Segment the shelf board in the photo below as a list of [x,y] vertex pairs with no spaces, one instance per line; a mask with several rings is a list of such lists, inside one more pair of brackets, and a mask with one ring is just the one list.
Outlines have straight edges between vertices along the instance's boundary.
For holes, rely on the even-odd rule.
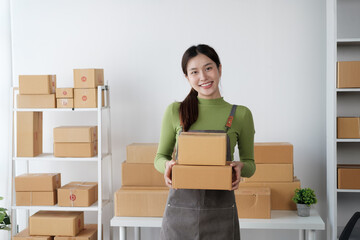
[[[47,211],[97,211],[99,210],[98,203],[98,201],[91,206],[87,207],[61,207],[57,205],[53,206],[12,206],[12,209],[16,209],[16,210],[20,209],[27,210],[33,210],[38,211],[42,210]],[[102,204],[102,208],[106,207],[110,202],[109,200],[103,200]]]
[[[16,161],[62,161],[67,162],[65,161],[87,162],[97,162],[98,160],[98,156],[87,158],[82,158],[62,157],[56,157],[52,154],[54,153],[43,153],[38,156],[34,157],[14,157],[13,160]],[[102,157],[102,159],[104,159],[110,156],[110,154],[103,154]]]
[[337,87],[336,92],[360,92],[360,88],[338,88]]
[[360,193],[360,189],[337,189],[337,192],[342,193]]
[[336,139],[336,142],[360,142],[360,139]]
[[[68,108],[13,108],[13,111],[16,112],[97,112],[98,110],[98,108],[74,108],[76,109]],[[109,106],[104,106],[106,107],[102,107],[101,110],[104,110],[109,108]]]
[[360,38],[339,38],[341,39],[337,39],[337,44],[340,45],[360,45]]

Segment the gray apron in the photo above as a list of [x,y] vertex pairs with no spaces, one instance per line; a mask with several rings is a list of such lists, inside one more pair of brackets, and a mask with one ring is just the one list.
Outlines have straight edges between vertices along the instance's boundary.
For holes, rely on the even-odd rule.
[[[178,189],[176,190],[171,188],[169,192],[166,208],[164,213],[160,235],[160,240],[240,240],[240,231],[234,192],[227,190],[210,190],[188,189]],[[191,131],[194,132],[218,132],[226,133],[231,126],[233,117],[236,110],[236,105],[233,105],[232,109],[224,130],[209,130]],[[229,137],[227,137],[227,161],[231,161]]]

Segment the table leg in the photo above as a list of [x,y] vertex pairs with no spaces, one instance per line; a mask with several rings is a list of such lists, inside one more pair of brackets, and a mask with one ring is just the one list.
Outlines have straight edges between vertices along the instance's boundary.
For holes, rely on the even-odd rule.
[[119,239],[122,240],[126,240],[126,227],[119,227]]
[[134,227],[134,240],[140,240],[141,238],[141,234],[140,227]]
[[308,240],[315,240],[316,238],[315,234],[315,230],[308,230]]
[[306,237],[305,233],[305,230],[304,229],[300,229],[299,232],[299,240],[306,240],[305,235]]

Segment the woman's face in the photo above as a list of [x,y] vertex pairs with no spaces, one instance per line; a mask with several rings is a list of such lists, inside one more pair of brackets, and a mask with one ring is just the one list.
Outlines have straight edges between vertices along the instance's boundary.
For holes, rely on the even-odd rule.
[[187,75],[185,76],[188,80],[192,88],[194,88],[198,93],[198,97],[206,99],[213,99],[221,97],[220,92],[218,87],[221,75],[221,65],[217,69],[216,63],[210,59],[210,58],[203,54],[199,54],[188,61],[187,68]]

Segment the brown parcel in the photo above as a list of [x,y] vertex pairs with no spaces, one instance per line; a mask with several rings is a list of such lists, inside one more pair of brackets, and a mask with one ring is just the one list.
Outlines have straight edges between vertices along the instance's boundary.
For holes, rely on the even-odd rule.
[[72,88],[56,88],[56,97],[57,99],[66,98],[73,98],[74,96],[73,91],[75,90]]
[[[98,100],[97,97],[98,96],[97,89],[74,89],[74,107],[77,108],[96,108]],[[104,106],[104,91],[102,91],[102,98],[101,103],[102,101],[102,106]]]
[[16,205],[19,206],[48,206],[55,205],[57,202],[57,191],[55,190],[56,191],[42,192],[16,192]]
[[75,69],[73,70],[74,76],[74,87],[77,88],[97,88],[95,87],[100,86],[104,85],[104,70],[102,69]]
[[300,188],[300,181],[296,179],[295,178],[293,182],[240,182],[239,187],[239,188],[243,188],[264,187],[269,187],[271,190],[271,209],[274,210],[296,210],[296,204],[291,200],[294,195],[294,192],[296,188]]
[[337,87],[340,88],[359,88],[360,86],[360,61],[348,61],[344,62],[338,62],[337,67],[338,67],[337,76]]
[[62,236],[76,236],[84,227],[84,212],[77,212],[55,211],[40,211],[29,217],[29,223],[30,235],[39,235]]
[[163,174],[159,172],[154,168],[154,164],[152,163],[131,163],[123,162],[122,165],[122,185],[125,186],[166,186]]
[[337,137],[340,138],[360,138],[360,118],[354,117],[338,117],[337,120]]
[[246,189],[238,189],[234,191],[237,208],[239,218],[252,218],[267,219],[271,218],[271,193],[270,188],[250,188]]
[[85,223],[84,228],[76,237],[69,237],[59,236],[55,236],[54,240],[97,240],[97,224],[86,224]]
[[74,102],[73,98],[64,98],[60,99],[57,99],[57,108],[74,108]]
[[253,176],[249,178],[243,178],[244,182],[289,182],[293,181],[293,164],[256,164],[256,170]]
[[201,166],[179,165],[174,165],[172,168],[172,187],[182,189],[200,189],[223,190],[232,190],[232,167],[228,165],[224,166]]
[[360,165],[338,165],[338,188],[341,189],[360,189]]
[[115,216],[143,217],[162,217],[164,212],[167,200],[169,190],[167,187],[159,188],[150,187],[148,188],[144,187],[132,188],[127,187],[123,187],[116,191],[114,197],[115,209]]
[[128,144],[126,149],[127,153],[127,157],[126,162],[129,163],[154,163],[154,159],[155,159],[158,147],[158,143],[133,143],[129,145]]
[[56,75],[19,75],[19,92],[21,95],[24,94],[55,94],[56,84]]
[[54,142],[92,142],[97,141],[97,126],[63,126],[61,127],[57,127],[53,129]]
[[178,163],[182,165],[215,165],[226,166],[226,146],[227,144],[226,133],[202,133],[184,132],[180,134],[178,141]]
[[66,143],[58,142],[54,142],[54,156],[57,157],[92,157],[97,155],[97,142],[85,142],[81,143],[77,142],[75,143],[69,142],[71,143],[64,142]]
[[293,145],[289,143],[283,142],[265,142],[263,143],[255,143],[254,146],[254,155],[255,163],[257,164],[262,163],[267,164],[271,163],[280,164],[292,164],[293,162]]
[[69,206],[74,207],[86,207],[90,206],[98,200],[98,186],[97,182],[72,182],[70,183],[65,185],[58,189],[58,205],[61,206],[65,207]]
[[55,94],[50,94],[46,95],[17,95],[18,107],[19,108],[56,108]]
[[37,156],[42,153],[42,134],[43,120],[43,116],[42,112],[17,112],[17,157],[33,157]]
[[29,231],[29,229],[27,228],[20,232],[16,235],[12,237],[12,240],[52,240],[54,239],[53,236],[30,236]]
[[19,192],[40,191],[43,192],[53,191],[60,187],[61,187],[61,174],[59,173],[28,173],[30,174],[25,174],[15,177],[15,189],[18,193]]

